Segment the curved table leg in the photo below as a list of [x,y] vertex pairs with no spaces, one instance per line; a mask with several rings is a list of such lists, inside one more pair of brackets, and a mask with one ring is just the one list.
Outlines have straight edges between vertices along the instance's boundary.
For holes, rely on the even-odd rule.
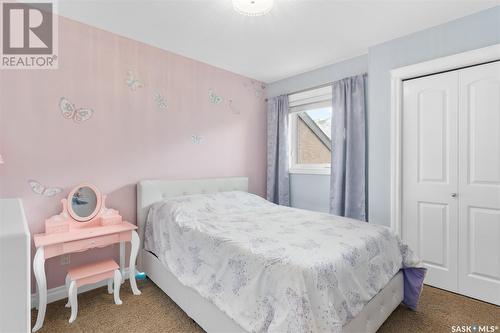
[[107,282],[107,288],[108,294],[112,294],[113,292],[113,281],[112,279],[108,279]]
[[113,292],[114,296],[114,300],[115,304],[120,305],[122,304],[122,302],[119,295],[121,282],[122,280],[121,274],[119,270],[115,270],[114,273],[114,288]]
[[34,259],[33,266],[34,273],[36,280],[37,284],[38,298],[38,313],[36,322],[32,330],[34,332],[40,329],[43,325],[46,310],[47,298],[47,294],[46,279],[44,265],[45,264],[44,249],[43,247],[39,247],[36,252]]
[[125,241],[120,241],[119,254],[119,261],[120,271],[122,278],[121,283],[122,285],[125,281]]
[[132,231],[131,240],[131,249],[129,265],[129,277],[131,288],[133,292],[134,295],[139,295],[142,293],[138,290],[135,278],[136,272],[135,270],[136,260],[138,254],[140,241],[137,233],[134,229],[134,231]]
[[69,275],[66,275],[65,281],[65,285],[68,298],[67,303],[65,305],[66,308],[70,308],[71,307],[70,302],[70,295],[69,290],[71,281],[69,277]]
[[69,289],[69,294],[71,309],[71,313],[69,321],[69,323],[72,323],[76,319],[78,310],[77,293],[77,288],[76,283],[75,281],[71,281]]

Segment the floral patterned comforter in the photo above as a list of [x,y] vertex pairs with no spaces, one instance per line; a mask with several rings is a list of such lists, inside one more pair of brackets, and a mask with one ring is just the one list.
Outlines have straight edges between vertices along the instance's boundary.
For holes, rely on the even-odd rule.
[[145,228],[145,249],[154,253],[183,284],[196,290],[249,332],[340,332],[343,326],[359,313],[365,304],[382,289],[400,269],[419,265],[407,247],[386,227],[331,215],[275,205],[257,196],[242,192],[221,192],[212,194],[177,197],[156,203],[150,209]]

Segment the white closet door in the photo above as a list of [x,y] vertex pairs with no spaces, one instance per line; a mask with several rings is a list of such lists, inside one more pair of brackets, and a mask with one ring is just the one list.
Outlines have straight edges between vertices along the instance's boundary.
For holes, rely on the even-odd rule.
[[402,177],[403,183],[403,212],[402,237],[420,257],[428,269],[426,280],[428,284],[453,291],[458,289],[457,247],[458,233],[458,201],[456,197],[458,178],[457,162],[458,158],[457,146],[458,120],[458,72],[450,72],[406,81],[403,85],[404,98],[403,113],[403,141],[402,145],[403,165]]
[[488,64],[464,69],[459,71],[460,106],[459,135],[459,219],[459,291],[464,294],[500,305],[500,62]]

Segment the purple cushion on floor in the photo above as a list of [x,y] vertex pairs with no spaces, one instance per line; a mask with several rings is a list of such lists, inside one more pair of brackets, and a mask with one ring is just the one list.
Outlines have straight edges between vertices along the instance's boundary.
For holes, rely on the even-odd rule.
[[419,267],[411,267],[403,269],[404,279],[404,296],[403,303],[411,309],[416,311],[420,295],[423,287],[423,283],[426,273],[427,269]]

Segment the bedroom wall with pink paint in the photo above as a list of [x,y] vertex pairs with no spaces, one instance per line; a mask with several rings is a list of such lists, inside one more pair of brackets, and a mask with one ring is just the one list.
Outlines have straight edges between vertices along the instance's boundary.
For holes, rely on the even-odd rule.
[[[93,182],[108,196],[107,205],[120,211],[124,218],[135,223],[136,217],[136,183],[142,179],[175,179],[234,176],[249,176],[249,191],[261,195],[265,194],[266,136],[265,91],[260,89],[261,84],[248,78],[61,17],[59,23],[59,70],[0,70],[0,152],[5,162],[0,168],[0,198],[17,197],[22,198],[32,235],[44,231],[44,219],[60,212],[60,199],[67,195],[71,188],[82,182]],[[48,259],[46,267],[49,288],[62,285],[68,267],[106,257],[118,257],[118,246],[71,255],[70,266],[60,266],[58,258]],[[64,96],[78,107],[87,107],[95,110],[92,118],[80,124],[64,118],[59,108],[59,99]],[[53,197],[45,197],[34,193],[28,183],[29,178],[48,186],[62,187],[65,191]],[[144,87],[131,91],[125,82],[129,69],[144,83]],[[160,109],[153,98],[157,91],[166,98],[168,109]],[[210,103],[209,89],[224,99],[220,104]],[[193,144],[192,135],[203,137],[199,144]]]

